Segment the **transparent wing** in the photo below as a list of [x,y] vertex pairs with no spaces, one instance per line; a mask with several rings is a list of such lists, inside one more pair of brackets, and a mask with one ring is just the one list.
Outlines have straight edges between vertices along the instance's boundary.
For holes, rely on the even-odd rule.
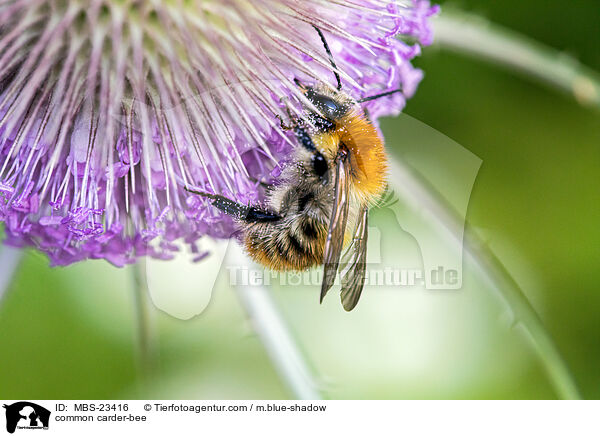
[[342,285],[341,296],[342,305],[346,311],[350,311],[357,305],[363,289],[366,275],[366,259],[368,232],[368,208],[363,205],[355,230],[353,239],[344,256],[344,264],[341,269],[341,281]]
[[343,246],[349,206],[348,190],[349,184],[349,171],[347,159],[347,151],[341,150],[338,154],[336,166],[334,199],[334,203],[324,250],[324,265],[323,278],[320,297],[321,302],[329,289],[333,286],[335,279]]

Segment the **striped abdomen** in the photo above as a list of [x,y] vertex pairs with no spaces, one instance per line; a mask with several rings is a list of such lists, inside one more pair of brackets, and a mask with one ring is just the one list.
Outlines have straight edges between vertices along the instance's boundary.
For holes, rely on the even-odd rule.
[[271,269],[278,270],[305,270],[313,266],[321,265],[323,261],[324,244],[328,228],[324,222],[305,215],[296,215],[292,218],[283,220],[276,225],[268,225],[261,223],[253,223],[246,228],[245,245],[249,255],[256,261]]

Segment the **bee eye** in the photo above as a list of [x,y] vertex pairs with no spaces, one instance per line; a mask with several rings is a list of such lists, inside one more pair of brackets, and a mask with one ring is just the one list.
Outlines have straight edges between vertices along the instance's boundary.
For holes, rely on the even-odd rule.
[[327,96],[316,93],[314,90],[309,90],[306,94],[306,96],[317,108],[325,118],[332,120],[336,119],[343,115],[346,109],[332,98]]
[[327,100],[322,103],[326,113],[331,114],[335,114],[339,109],[339,107],[334,101],[330,100]]
[[332,99],[325,97],[321,97],[316,99],[315,103],[318,108],[326,118],[331,119],[337,119],[342,108],[334,101]]
[[327,172],[328,168],[327,162],[323,155],[320,153],[318,153],[314,155],[312,163],[314,172],[317,176],[321,177]]

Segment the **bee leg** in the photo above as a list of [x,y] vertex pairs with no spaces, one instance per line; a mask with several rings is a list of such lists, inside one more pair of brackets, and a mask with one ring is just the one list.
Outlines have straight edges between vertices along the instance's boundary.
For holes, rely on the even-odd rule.
[[[286,125],[280,115],[276,114],[276,118],[280,121],[280,125],[281,129],[285,131],[292,130],[294,127],[291,125]],[[288,115],[289,113],[289,108],[288,110]]]
[[310,136],[306,130],[302,126],[298,125],[294,127],[294,132],[297,139],[299,143],[309,151],[316,152],[316,147]]
[[289,105],[289,101],[287,97],[283,97],[279,100],[285,107],[290,122],[289,126],[285,124],[281,116],[277,114],[274,115],[280,122],[280,126],[282,130],[287,131],[292,130],[298,123],[298,119],[293,113]]
[[261,186],[265,188],[269,188],[273,186],[272,184],[264,182],[261,180],[251,176],[249,176],[249,180],[253,181],[252,182],[260,184]]
[[294,82],[303,92],[307,90],[308,89],[307,86],[302,83],[299,79],[295,78],[293,80]]
[[214,206],[223,212],[237,219],[248,223],[261,222],[272,222],[281,220],[283,217],[272,211],[264,210],[254,206],[244,205],[231,200],[224,196],[190,189],[186,187],[185,189],[189,192],[211,199],[213,207]]
[[363,113],[366,119],[371,122],[371,119],[370,114],[367,108],[364,108],[363,111]]
[[279,221],[283,218],[276,213],[272,211],[260,209],[253,206],[247,206],[248,211],[244,217],[240,218],[243,221],[247,223],[258,223],[275,222]]
[[256,223],[273,222],[281,220],[283,217],[272,211],[266,210],[253,206],[240,204],[222,196],[216,195],[218,196],[214,196],[212,204],[217,208],[227,214],[241,221],[248,223]]
[[388,184],[387,184],[384,191],[381,195],[378,201],[377,207],[382,209],[394,206],[394,205],[400,201]]

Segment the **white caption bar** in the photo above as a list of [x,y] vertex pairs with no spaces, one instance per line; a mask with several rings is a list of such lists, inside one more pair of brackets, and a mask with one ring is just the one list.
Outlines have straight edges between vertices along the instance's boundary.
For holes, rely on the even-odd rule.
[[0,424],[10,433],[26,436],[36,430],[45,429],[44,435],[127,435],[137,432],[147,435],[180,434],[223,434],[266,435],[299,434],[305,435],[330,433],[350,435],[384,434],[429,435],[530,435],[534,434],[557,435],[576,434],[580,436],[600,434],[600,424],[597,417],[600,404],[596,401],[333,401],[176,401],[166,400],[130,401],[79,401],[5,400]]

